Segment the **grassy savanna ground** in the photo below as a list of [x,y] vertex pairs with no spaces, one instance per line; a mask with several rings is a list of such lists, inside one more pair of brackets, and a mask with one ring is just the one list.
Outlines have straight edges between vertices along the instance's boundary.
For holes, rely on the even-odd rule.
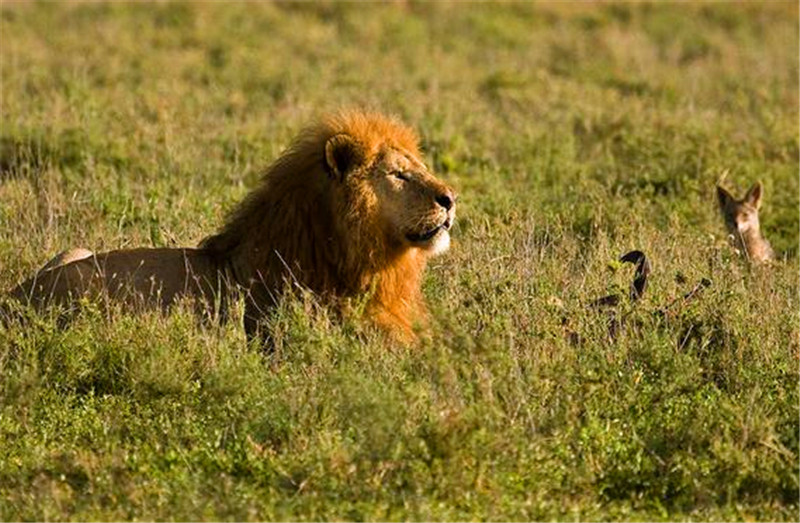
[[[0,288],[7,290],[65,247],[194,246],[255,183],[260,172],[310,118],[341,106],[366,106],[399,115],[420,132],[430,164],[461,193],[453,248],[431,265],[424,288],[434,319],[432,339],[417,347],[393,349],[355,320],[339,324],[310,298],[287,301],[270,322],[277,349],[270,358],[247,346],[240,326],[202,327],[184,310],[170,316],[106,314],[90,307],[65,331],[47,317],[0,332],[0,519],[584,519],[793,519],[798,517],[798,15],[797,3],[672,5],[652,4],[187,4],[4,3],[0,9],[2,112],[0,171]],[[761,225],[782,259],[769,268],[751,269],[727,247],[713,186],[722,172],[739,192],[759,178],[766,188]],[[626,289],[632,270],[613,261],[632,247],[645,250],[655,265],[647,293],[615,340],[607,337],[606,316],[585,307],[593,298]],[[664,321],[650,314],[706,276],[714,283],[700,298]]]

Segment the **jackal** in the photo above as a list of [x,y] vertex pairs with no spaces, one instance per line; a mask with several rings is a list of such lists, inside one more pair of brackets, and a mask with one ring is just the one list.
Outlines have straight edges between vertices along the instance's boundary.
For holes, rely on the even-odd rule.
[[742,252],[751,262],[760,263],[774,259],[775,255],[769,243],[760,232],[759,213],[763,191],[761,182],[756,182],[747,192],[742,200],[737,200],[725,189],[717,184],[717,193],[720,209],[727,229],[733,240],[735,247]]

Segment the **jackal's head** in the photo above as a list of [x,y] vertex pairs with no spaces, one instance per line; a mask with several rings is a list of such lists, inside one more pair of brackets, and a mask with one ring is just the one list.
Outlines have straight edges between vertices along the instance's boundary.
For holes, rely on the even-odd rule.
[[720,209],[728,232],[737,238],[760,233],[759,216],[758,212],[761,204],[762,194],[762,186],[760,182],[756,182],[747,192],[742,200],[735,199],[724,187],[717,185],[717,193]]

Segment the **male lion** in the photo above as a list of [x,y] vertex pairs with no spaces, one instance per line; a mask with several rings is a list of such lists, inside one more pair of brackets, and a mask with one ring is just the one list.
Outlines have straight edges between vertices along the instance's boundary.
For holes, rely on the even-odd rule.
[[344,112],[326,118],[302,132],[265,173],[258,187],[233,210],[220,232],[203,240],[198,248],[120,250],[94,255],[84,250],[67,251],[47,264],[39,273],[10,292],[13,297],[40,310],[51,304],[71,305],[81,296],[103,296],[127,306],[138,305],[166,309],[182,296],[191,298],[205,312],[225,303],[227,293],[238,288],[245,293],[245,329],[249,338],[256,334],[259,321],[274,306],[287,285],[306,288],[334,305],[342,298],[365,296],[367,317],[396,338],[409,341],[414,339],[413,324],[425,321],[426,312],[419,285],[428,258],[449,248],[449,230],[455,218],[455,195],[452,189],[432,175],[422,161],[415,133],[394,119],[362,112]]

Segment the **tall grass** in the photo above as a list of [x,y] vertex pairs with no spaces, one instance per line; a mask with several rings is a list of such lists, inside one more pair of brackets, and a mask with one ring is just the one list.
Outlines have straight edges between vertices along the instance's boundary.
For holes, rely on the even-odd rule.
[[[287,300],[272,317],[273,356],[248,346],[239,325],[199,326],[187,309],[165,315],[131,315],[89,307],[65,330],[48,314],[0,332],[0,519],[371,519],[791,520],[798,517],[798,367],[800,331],[798,327],[798,11],[796,3],[742,4],[389,4],[41,3],[0,5],[0,76],[2,87],[0,142],[0,288],[8,289],[65,247],[192,246],[214,229],[306,121],[340,106],[364,106],[399,115],[420,132],[431,166],[460,191],[452,251],[432,264],[423,286],[434,317],[431,336],[416,347],[392,348],[356,319],[337,322],[310,295]],[[728,247],[714,197],[714,184],[726,170],[728,183],[742,190],[757,178],[765,183],[762,229],[782,258],[767,268],[751,268]],[[627,320],[614,338],[608,334],[608,315],[586,305],[603,294],[626,291],[632,273],[615,259],[630,248],[644,249],[655,265],[649,288],[637,306],[620,305]],[[663,317],[653,313],[705,277],[714,283],[700,297]]]

